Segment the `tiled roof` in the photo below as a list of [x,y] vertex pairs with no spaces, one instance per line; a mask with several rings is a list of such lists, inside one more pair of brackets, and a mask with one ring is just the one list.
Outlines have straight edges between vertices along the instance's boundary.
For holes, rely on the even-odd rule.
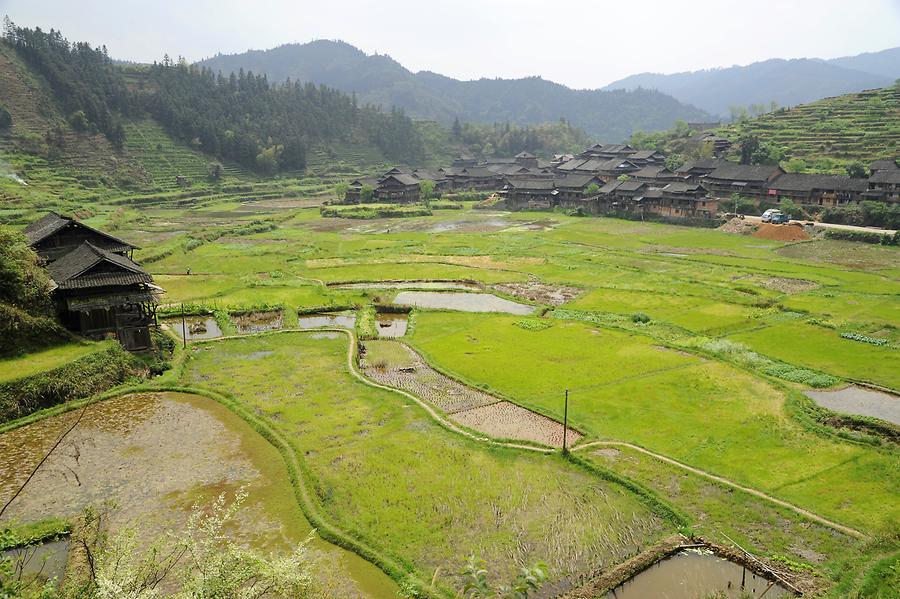
[[[89,242],[85,242],[80,246],[49,265],[48,270],[52,279],[59,289],[69,289],[116,285],[129,285],[139,283],[148,283],[153,280],[144,269],[126,257],[99,248]],[[93,273],[86,272],[102,262],[107,262],[118,268],[113,272]]]
[[30,245],[34,245],[47,238],[69,225],[74,225],[88,230],[110,241],[115,248],[125,250],[134,248],[138,250],[138,246],[136,246],[109,234],[95,229],[71,218],[65,217],[51,211],[36,221],[31,223],[24,229],[24,233]]

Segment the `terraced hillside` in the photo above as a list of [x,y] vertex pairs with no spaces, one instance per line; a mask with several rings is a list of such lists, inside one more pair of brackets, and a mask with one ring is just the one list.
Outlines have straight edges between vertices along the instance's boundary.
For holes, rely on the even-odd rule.
[[[178,189],[177,177],[184,177],[187,183],[199,182],[207,178],[210,162],[220,162],[186,145],[175,140],[156,122],[149,118],[129,122],[125,127],[126,133],[125,147],[127,154],[137,162],[146,172],[147,176],[153,187],[162,190]],[[250,173],[236,164],[227,162],[223,164],[225,177],[243,178],[252,177]]]
[[880,158],[896,158],[900,152],[900,85],[829,98],[761,116],[755,119],[728,127],[723,131],[729,138],[736,139],[744,134],[755,134],[763,141],[775,142],[786,150],[786,159],[800,159],[817,170],[844,174],[844,165],[858,160],[866,164]]

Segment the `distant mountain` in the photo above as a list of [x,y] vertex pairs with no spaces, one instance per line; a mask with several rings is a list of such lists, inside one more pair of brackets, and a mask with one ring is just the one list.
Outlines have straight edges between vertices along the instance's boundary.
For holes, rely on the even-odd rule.
[[831,64],[845,68],[851,69],[881,76],[893,80],[900,78],[900,47],[877,52],[865,53],[858,55],[838,58],[827,61]]
[[454,120],[488,123],[508,121],[515,124],[536,124],[564,118],[602,141],[615,142],[625,140],[634,130],[660,130],[670,127],[675,120],[706,121],[711,117],[705,111],[678,101],[665,93],[649,90],[622,91],[576,90],[536,77],[517,79],[484,79],[473,81],[461,81],[426,71],[413,73],[388,56],[367,54],[344,42],[320,40],[304,44],[291,44],[264,51],[254,51],[233,55],[217,55],[198,64],[226,74],[242,70],[266,74],[270,81],[296,80],[327,85],[349,93],[354,92],[361,103],[401,108],[412,117],[450,123]]
[[742,66],[669,74],[644,73],[630,76],[605,86],[604,90],[633,90],[638,88],[653,89],[669,94],[682,102],[688,103],[720,116],[728,115],[730,106],[747,106],[753,104],[769,105],[773,101],[782,106],[791,106],[833,96],[888,86],[900,76],[900,47],[880,52],[831,60],[807,59],[784,60],[774,59]]

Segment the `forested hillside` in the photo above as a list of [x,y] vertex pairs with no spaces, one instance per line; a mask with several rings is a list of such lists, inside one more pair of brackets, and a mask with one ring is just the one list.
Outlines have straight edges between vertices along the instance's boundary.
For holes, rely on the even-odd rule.
[[[49,95],[53,100],[37,115],[30,106],[11,107],[5,129],[16,135],[19,117],[30,119],[39,154],[64,153],[67,133],[103,134],[118,151],[126,145],[126,122],[151,116],[164,126],[170,135],[209,155],[239,163],[246,168],[264,174],[304,168],[309,148],[348,143],[376,146],[388,159],[414,163],[421,160],[425,152],[411,120],[400,111],[383,112],[372,106],[359,106],[353,97],[330,88],[288,83],[270,85],[265,76],[240,72],[228,77],[217,77],[210,71],[167,59],[151,67],[119,67],[112,62],[104,48],[94,48],[82,43],[70,43],[59,31],[21,28],[7,21],[2,42],[16,57],[7,55],[9,69],[28,70],[26,77],[33,80],[26,92],[36,96]],[[15,88],[24,93],[23,85],[0,89],[0,105],[16,103]],[[28,144],[18,143],[19,149],[29,150]]]
[[430,72],[412,73],[388,56],[368,55],[347,43],[319,40],[305,44],[291,44],[264,51],[254,51],[233,55],[217,55],[198,64],[226,74],[242,69],[267,74],[271,81],[297,80],[327,85],[349,93],[355,92],[361,101],[388,107],[397,106],[415,118],[432,119],[448,125],[455,119],[479,123],[509,122],[522,125],[544,123],[564,118],[601,141],[620,142],[637,129],[655,130],[668,128],[679,118],[691,121],[707,121],[710,117],[704,111],[682,103],[665,94],[647,90],[606,92],[594,90],[576,90],[536,77],[517,79],[484,79],[473,81],[461,81]]

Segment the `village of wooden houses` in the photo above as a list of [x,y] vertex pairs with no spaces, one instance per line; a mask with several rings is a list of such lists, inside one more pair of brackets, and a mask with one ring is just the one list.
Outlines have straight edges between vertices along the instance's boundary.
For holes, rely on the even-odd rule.
[[[737,196],[759,205],[764,202],[777,205],[784,197],[799,205],[823,207],[845,207],[858,205],[863,201],[900,202],[900,168],[893,160],[877,160],[870,165],[871,177],[787,173],[777,165],[741,165],[719,157],[690,160],[671,170],[666,167],[666,156],[659,151],[635,149],[626,144],[595,144],[577,155],[556,155],[550,160],[541,160],[527,151],[510,158],[493,158],[481,161],[463,154],[449,166],[431,169],[397,166],[376,177],[357,178],[351,182],[344,199],[346,203],[374,202],[407,204],[420,202],[420,182],[431,180],[437,193],[454,190],[483,190],[496,191],[505,208],[513,211],[564,209],[587,215],[623,214],[684,220],[717,218],[721,213],[736,213],[729,205]],[[699,136],[699,142],[711,146],[720,156],[732,145],[727,139],[708,133]]]

